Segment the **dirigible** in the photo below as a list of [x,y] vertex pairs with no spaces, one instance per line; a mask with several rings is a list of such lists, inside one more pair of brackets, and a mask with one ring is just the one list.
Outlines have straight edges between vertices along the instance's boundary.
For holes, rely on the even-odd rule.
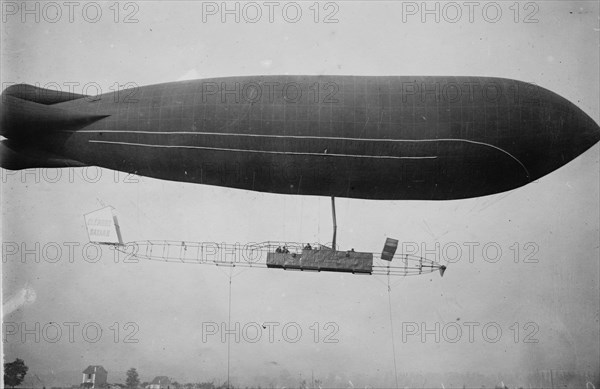
[[484,77],[338,76],[285,76],[227,77],[165,83],[92,96],[44,89],[24,84],[10,86],[2,92],[1,122],[1,167],[13,170],[32,168],[97,166],[154,178],[274,193],[388,200],[449,200],[489,195],[521,187],[550,173],[577,157],[600,140],[600,128],[596,122],[571,102],[544,88],[516,80]]

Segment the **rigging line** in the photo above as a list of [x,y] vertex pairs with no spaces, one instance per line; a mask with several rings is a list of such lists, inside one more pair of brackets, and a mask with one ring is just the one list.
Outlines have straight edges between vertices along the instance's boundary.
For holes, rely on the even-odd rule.
[[[229,281],[229,292],[228,315],[228,331],[231,327],[231,310],[232,280],[232,276],[233,268],[230,268]],[[229,335],[227,345],[228,343],[227,360],[227,385],[228,389],[230,388],[230,351],[231,335],[230,337]]]
[[394,287],[400,283],[401,282],[405,280],[402,278],[396,281],[396,282],[392,284],[392,287]]
[[316,156],[352,158],[391,159],[395,160],[414,159],[437,159],[437,156],[402,156],[380,155],[337,154],[333,153],[328,154],[311,152],[301,152],[266,150],[244,149],[240,149],[216,147],[203,146],[185,145],[150,144],[130,142],[107,141],[95,140],[88,140],[89,143],[94,143],[115,145],[128,146],[150,147],[168,149],[180,149],[203,150],[221,151],[228,152],[239,152],[263,154],[297,155],[302,156]]
[[[380,277],[371,277],[373,278],[384,285],[385,287],[386,283],[380,279],[378,278]],[[370,275],[376,275],[378,274],[373,274],[373,273]]]
[[394,369],[395,375],[396,389],[398,389],[397,365],[396,359],[396,355],[394,335],[394,328],[392,315],[391,294],[390,278],[390,274],[388,272],[387,279],[388,300],[389,306],[389,312],[391,331],[392,345],[393,353]]
[[[225,263],[207,262],[196,262],[194,263],[201,264],[214,264],[221,272],[227,276],[228,276],[226,270],[227,269],[222,269],[222,266],[220,266],[221,264],[225,266],[229,265],[227,264],[229,263]],[[154,260],[156,259],[150,258],[146,258],[150,260]],[[191,263],[189,262],[183,262],[186,263]],[[232,267],[233,266],[229,266],[227,267]],[[172,262],[174,261],[169,261]]]
[[166,135],[181,134],[203,135],[238,136],[263,137],[280,138],[294,138],[307,139],[330,140],[349,140],[356,141],[379,142],[462,142],[489,147],[497,150],[507,155],[517,162],[524,170],[530,181],[530,173],[523,163],[515,156],[503,148],[484,142],[467,139],[457,138],[442,138],[420,139],[395,139],[373,138],[358,138],[336,137],[299,136],[279,135],[252,134],[230,133],[198,132],[165,132],[143,131],[129,131],[125,130],[121,131],[80,130],[78,131],[72,131],[64,130],[67,132],[102,132],[107,133],[114,132],[137,133],[166,134]]
[[[243,265],[244,269],[242,269],[236,274],[231,277],[234,278],[240,275],[246,271],[253,267],[255,267],[251,265],[253,264],[249,264],[248,266],[244,266]],[[233,267],[232,268],[233,270]]]

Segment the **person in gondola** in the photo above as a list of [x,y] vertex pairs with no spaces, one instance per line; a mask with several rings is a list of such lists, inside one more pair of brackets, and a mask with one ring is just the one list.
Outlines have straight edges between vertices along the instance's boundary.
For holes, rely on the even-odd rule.
[[282,253],[283,252],[281,246],[280,246],[276,249],[276,253]]
[[312,248],[310,244],[311,243],[307,243],[305,247],[303,248],[306,250],[312,250]]

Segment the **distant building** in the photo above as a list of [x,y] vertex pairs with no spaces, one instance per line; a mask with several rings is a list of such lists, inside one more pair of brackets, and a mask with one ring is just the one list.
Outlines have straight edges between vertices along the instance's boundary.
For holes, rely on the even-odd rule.
[[146,386],[146,389],[172,389],[172,384],[170,379],[166,376],[158,376],[154,378],[150,384]]
[[83,375],[81,387],[92,389],[103,387],[107,385],[107,372],[102,366],[98,365],[90,365],[83,371]]

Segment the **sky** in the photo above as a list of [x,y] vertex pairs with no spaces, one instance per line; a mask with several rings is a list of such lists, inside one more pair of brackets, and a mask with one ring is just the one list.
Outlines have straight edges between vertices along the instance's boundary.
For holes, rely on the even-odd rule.
[[[334,273],[303,273],[269,269],[224,269],[219,267],[142,261],[127,264],[106,246],[99,251],[88,243],[83,215],[107,205],[113,206],[125,241],[162,240],[240,243],[272,241],[330,242],[332,229],[330,198],[278,195],[158,180],[101,169],[41,169],[18,172],[2,171],[2,237],[3,349],[5,361],[22,358],[30,368],[27,382],[30,386],[79,384],[81,371],[89,365],[102,365],[109,371],[108,382],[124,382],[126,369],[136,367],[143,382],[164,374],[181,382],[226,381],[228,369],[233,385],[291,386],[314,376],[331,387],[381,386],[410,385],[415,375],[436,387],[462,386],[466,374],[481,374],[512,386],[524,382],[514,377],[553,370],[598,377],[600,364],[599,315],[600,148],[598,144],[568,164],[528,186],[496,195],[457,201],[379,201],[336,199],[339,247],[378,253],[387,237],[399,239],[403,247],[448,265],[447,273],[392,279],[388,294],[388,278]],[[207,77],[280,74],[493,76],[533,82],[570,100],[599,123],[600,57],[599,7],[596,1],[480,2],[471,15],[462,1],[452,10],[440,2],[428,2],[429,10],[438,7],[440,18],[423,13],[422,3],[393,1],[275,2],[272,23],[265,2],[238,3],[240,20],[221,12],[221,2],[76,2],[70,23],[67,6],[59,4],[61,13],[41,1],[38,13],[23,14],[20,3],[2,2],[1,71],[2,90],[13,83],[70,86],[79,94],[91,85],[109,93],[115,85],[143,85]],[[224,343],[221,325],[230,319],[240,339]],[[462,248],[457,260],[446,261],[456,246]],[[256,23],[248,23],[257,7],[263,15]],[[296,6],[303,12],[293,24]]]

